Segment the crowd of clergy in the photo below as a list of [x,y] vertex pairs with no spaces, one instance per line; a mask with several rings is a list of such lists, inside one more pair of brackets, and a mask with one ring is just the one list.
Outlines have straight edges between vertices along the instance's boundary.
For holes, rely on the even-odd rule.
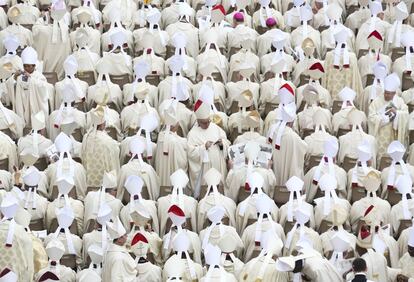
[[414,282],[414,0],[36,0],[0,0],[0,282],[62,281],[69,282],[196,281],[311,282]]

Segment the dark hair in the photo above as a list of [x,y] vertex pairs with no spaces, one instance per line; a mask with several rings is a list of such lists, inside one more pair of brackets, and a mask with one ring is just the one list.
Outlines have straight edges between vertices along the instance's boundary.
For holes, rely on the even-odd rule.
[[365,260],[361,258],[356,258],[352,263],[352,268],[354,272],[363,272],[367,270],[367,265]]

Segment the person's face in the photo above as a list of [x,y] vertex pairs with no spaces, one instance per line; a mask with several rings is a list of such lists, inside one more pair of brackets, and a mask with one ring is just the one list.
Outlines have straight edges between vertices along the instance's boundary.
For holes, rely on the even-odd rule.
[[395,95],[396,93],[397,92],[384,91],[384,97],[385,101],[391,101]]
[[407,250],[410,256],[413,257],[414,257],[414,247],[413,247],[409,245],[408,246],[408,250]]
[[121,246],[125,245],[125,244],[127,240],[127,236],[125,233],[124,235],[117,239],[117,244]]
[[210,119],[197,119],[198,125],[203,129],[207,129],[209,127],[210,123]]
[[24,67],[24,71],[30,74],[34,72],[35,68],[35,65],[33,64],[24,64],[23,67]]

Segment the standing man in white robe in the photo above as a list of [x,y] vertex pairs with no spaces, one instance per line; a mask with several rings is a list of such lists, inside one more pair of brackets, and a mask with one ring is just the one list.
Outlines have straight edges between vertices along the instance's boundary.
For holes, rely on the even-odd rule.
[[197,124],[190,131],[188,135],[189,165],[189,173],[191,186],[196,197],[199,197],[200,188],[204,173],[212,167],[216,168],[222,175],[224,179],[227,174],[226,160],[227,150],[230,143],[227,139],[225,132],[220,127],[215,124],[210,122],[210,118],[211,104],[206,101],[199,100],[195,104],[194,108],[197,119]]
[[386,77],[384,83],[384,95],[376,98],[369,106],[369,115],[368,120],[369,134],[373,135],[377,140],[378,149],[377,156],[379,160],[384,155],[389,144],[394,140],[398,140],[403,144],[407,144],[408,108],[404,101],[401,97],[395,95],[400,86],[400,80],[394,72]]
[[24,70],[18,71],[6,81],[7,87],[11,93],[9,94],[12,98],[13,110],[17,114],[23,118],[27,128],[31,128],[31,115],[43,111],[46,117],[48,116],[53,104],[53,86],[48,83],[43,75],[35,69],[38,63],[37,57],[37,53],[32,47],[26,47],[23,51],[21,56],[22,58]]

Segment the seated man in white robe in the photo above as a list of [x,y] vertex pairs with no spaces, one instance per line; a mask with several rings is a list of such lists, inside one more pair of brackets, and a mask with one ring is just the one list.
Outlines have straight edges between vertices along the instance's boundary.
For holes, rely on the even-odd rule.
[[101,265],[103,261],[103,251],[102,249],[99,245],[95,244],[90,246],[87,250],[89,257],[91,257],[91,262],[88,267],[76,273],[76,277],[77,281],[81,282],[92,281],[97,282],[101,281],[101,275],[102,267]]
[[252,25],[254,29],[258,30],[258,27],[265,28],[267,27],[266,21],[270,18],[273,18],[277,24],[277,28],[281,30],[285,30],[285,21],[283,17],[282,12],[276,9],[275,9],[274,5],[270,5],[270,1],[265,0],[263,1],[264,0],[260,1],[259,0],[260,6],[259,10],[255,11],[253,14],[253,20],[252,18],[253,23]]
[[256,208],[256,203],[261,196],[263,193],[265,198],[266,197],[272,202],[270,215],[273,220],[276,220],[278,217],[278,208],[274,202],[272,201],[270,197],[266,195],[263,191],[263,186],[264,180],[258,172],[252,172],[247,176],[246,185],[250,191],[250,195],[244,200],[238,204],[236,212],[236,226],[239,233],[243,233],[246,227],[254,223],[258,216]]
[[197,230],[197,201],[192,197],[184,194],[184,189],[188,189],[187,185],[188,185],[189,180],[187,175],[181,168],[170,175],[170,180],[173,187],[171,193],[158,199],[158,215],[160,223],[160,231],[161,237],[168,232],[167,221],[169,226],[170,224],[168,213],[169,208],[173,205],[177,205],[181,209],[183,210],[186,216],[185,223],[187,229],[192,230]]
[[247,126],[249,130],[240,135],[239,134],[233,142],[234,145],[239,144],[244,144],[250,141],[254,141],[260,144],[267,144],[267,142],[266,137],[260,134],[259,132],[262,126],[262,120],[258,111],[254,110],[252,111],[248,111],[246,114],[244,122]]
[[174,238],[171,238],[172,244],[176,254],[172,255],[165,263],[162,275],[164,281],[179,280],[190,281],[195,280],[199,280],[203,275],[203,270],[201,265],[196,260],[191,258],[189,253],[191,246],[190,247],[191,242],[187,235],[185,230],[181,230],[176,234]]
[[[53,144],[51,140],[45,137],[46,133],[46,123],[45,116],[43,112],[38,113],[33,115],[31,119],[32,119],[32,129],[29,134],[19,139],[17,145],[17,151],[20,156],[27,155],[31,150],[38,159],[43,159],[37,164],[42,163],[41,168],[42,170],[46,169],[48,161],[47,152],[48,148]],[[14,160],[13,155],[9,155],[9,164],[13,163]],[[5,145],[4,151],[7,147]]]
[[147,236],[139,232],[135,234],[132,240],[131,249],[135,256],[135,260],[137,263],[136,270],[137,268],[137,276],[146,281],[151,282],[161,281],[162,275],[162,269],[148,260],[147,255],[151,247],[150,243],[148,241]]
[[152,8],[147,14],[147,27],[135,30],[133,33],[133,36],[135,45],[134,49],[136,54],[141,54],[145,49],[149,48],[153,48],[156,55],[163,57],[167,56],[166,55],[166,49],[167,43],[169,39],[166,31],[160,29],[159,20],[160,22],[161,14],[156,8]]
[[[335,216],[333,212],[333,207],[337,207],[344,210],[347,215],[351,208],[351,206],[347,199],[339,199],[335,191],[338,184],[334,176],[327,173],[321,177],[319,182],[319,186],[321,190],[325,194],[323,196],[315,199],[314,202],[316,203],[315,210],[315,229],[322,233],[323,233],[329,224],[332,224],[333,218]],[[347,220],[343,223],[346,228],[350,227]]]
[[406,51],[405,55],[402,56],[398,58],[393,62],[392,69],[399,77],[399,78],[402,82],[404,74],[405,76],[407,73],[410,77],[414,66],[413,61],[414,61],[412,53],[414,47],[414,43],[413,39],[414,31],[410,30],[402,35],[402,41],[404,48],[405,46]]
[[[55,214],[58,226],[57,226],[56,230],[50,230],[50,232],[44,240],[44,244],[47,246],[49,242],[58,239],[64,246],[64,251],[63,255],[76,255],[76,265],[82,265],[82,240],[77,234],[72,234],[69,228],[74,222],[75,217],[75,213],[70,206],[65,206],[61,208],[53,207],[52,208],[50,203],[48,210],[49,213],[49,207],[54,209]],[[49,216],[49,214],[46,215]]]
[[[358,60],[358,66],[360,73],[362,84],[367,87],[368,76],[374,74],[373,65],[379,61],[383,62],[386,66],[387,70],[390,70],[392,65],[391,57],[385,54],[382,50],[384,44],[383,42],[383,38],[380,33],[376,29],[368,35],[367,39],[369,47],[367,54],[361,56]],[[358,100],[358,104],[362,105],[361,104],[361,96]]]
[[[158,86],[159,92],[158,100],[160,105],[163,101],[173,97],[182,96],[187,96],[191,99],[193,97],[192,93],[193,83],[187,78],[183,76],[182,71],[184,67],[184,61],[182,57],[176,54],[173,61],[170,61],[170,69],[172,73],[165,78]],[[190,99],[190,105],[192,102]]]
[[384,94],[379,96],[373,100],[369,107],[368,125],[369,133],[376,138],[378,147],[377,159],[380,160],[386,153],[387,147],[393,140],[397,140],[404,145],[406,142],[407,132],[408,109],[403,99],[395,94],[400,87],[400,81],[397,75],[394,73],[387,76],[384,81]]
[[[149,88],[141,84],[134,96],[134,102],[123,108],[120,115],[122,127],[122,131],[125,136],[131,136],[136,134],[144,118],[149,115],[155,116],[158,124],[159,117],[156,109],[149,104],[147,97]],[[154,131],[157,132],[158,128]]]
[[390,29],[391,24],[384,20],[383,21],[384,15],[382,5],[380,1],[373,1],[369,3],[369,8],[371,13],[371,17],[370,17],[358,27],[358,33],[356,39],[355,53],[359,54],[360,50],[368,50],[368,42],[366,39],[373,30],[377,30],[381,34],[382,38],[386,38],[387,31]]
[[86,131],[86,117],[85,113],[75,108],[75,101],[77,100],[76,89],[75,85],[69,85],[67,84],[62,91],[62,101],[60,107],[49,116],[49,125],[48,132],[51,139],[53,140],[57,137],[60,132],[64,132],[68,135],[74,135],[74,139],[80,143]]
[[109,51],[103,53],[102,60],[98,61],[97,65],[103,64],[111,66],[108,69],[108,74],[115,76],[128,75],[129,79],[131,79],[133,70],[132,67],[132,58],[127,54],[125,50],[124,51],[125,46],[128,47],[127,38],[125,34],[121,31],[114,31],[110,36],[110,46],[108,46]]
[[196,80],[196,72],[197,68],[195,59],[187,54],[186,51],[187,39],[185,34],[181,32],[176,32],[171,40],[174,48],[175,46],[175,51],[174,55],[169,58],[165,61],[165,73],[171,74],[170,70],[173,68],[170,68],[170,64],[175,63],[175,56],[179,55],[184,62],[184,65],[181,71],[182,75],[190,80],[190,81],[195,82]]
[[295,215],[297,210],[301,208],[302,209],[306,210],[309,215],[309,219],[308,224],[310,228],[314,228],[315,226],[314,207],[310,204],[305,201],[306,195],[302,195],[304,182],[299,178],[293,175],[286,183],[286,188],[289,192],[289,198],[287,202],[280,207],[279,214],[279,221],[280,225],[284,227],[286,235],[296,223]]
[[345,25],[349,28],[355,33],[357,32],[357,31],[362,25],[365,22],[371,17],[371,13],[369,7],[369,1],[367,0],[358,0],[358,9],[346,17]]
[[204,177],[207,184],[205,196],[200,200],[198,204],[197,223],[197,229],[199,232],[208,226],[211,221],[209,214],[210,210],[218,205],[224,209],[224,213],[223,215],[226,219],[227,225],[234,227],[236,226],[235,215],[236,210],[236,206],[235,202],[231,199],[225,196],[219,191],[220,185],[223,181],[220,173],[214,168],[212,168],[208,171],[207,171]]
[[233,237],[235,241],[236,248],[234,251],[240,255],[243,248],[243,243],[240,238],[235,228],[235,227],[227,225],[223,222],[224,217],[228,218],[226,209],[220,204],[211,207],[206,213],[210,225],[206,225],[204,229],[200,230],[199,234],[202,245],[203,251],[205,256],[205,249],[209,244],[214,245],[219,245],[222,237],[227,235]]
[[[304,279],[324,282],[333,281],[341,281],[342,277],[337,269],[334,264],[321,255],[315,248],[310,240],[304,236],[298,246],[299,251],[297,257],[283,257],[279,258],[276,262],[276,269],[282,271],[292,271],[294,276],[301,278],[304,277]],[[287,261],[284,259],[288,259]]]
[[206,273],[199,281],[231,281],[233,282],[238,281],[234,275],[234,274],[228,272],[222,267],[221,256],[221,250],[218,246],[214,246],[210,244],[205,248],[205,261],[207,266],[208,264],[208,269]]
[[194,58],[198,55],[199,51],[199,29],[190,22],[193,11],[191,8],[184,4],[179,10],[178,21],[169,25],[165,27],[165,31],[167,32],[170,39],[171,44],[171,40],[176,33],[184,33],[186,37],[187,42],[186,47],[186,51],[188,55]]
[[88,107],[92,109],[96,105],[103,104],[99,101],[102,95],[105,96],[105,103],[111,108],[119,112],[121,111],[122,107],[122,91],[119,85],[112,82],[110,77],[111,65],[107,63],[103,60],[99,60],[96,65],[96,69],[98,73],[98,77],[94,85],[89,86],[88,91],[87,100]]
[[88,45],[90,49],[91,54],[100,54],[101,50],[101,34],[99,30],[92,27],[87,24],[90,20],[92,16],[89,11],[82,10],[84,11],[80,11],[76,18],[76,20],[80,22],[80,26],[70,33],[70,37],[72,42],[71,46],[74,51],[78,51],[80,48],[76,42],[76,38],[79,36],[87,35],[89,40]]
[[72,159],[75,144],[74,140],[64,133],[62,132],[57,136],[55,140],[54,145],[57,155],[57,157],[54,162],[49,165],[45,171],[47,178],[49,186],[49,198],[54,199],[56,196],[56,187],[61,180],[61,177],[65,175],[73,176],[75,190],[72,195],[76,195],[76,199],[83,200],[87,192],[86,173],[84,166],[80,163]]
[[133,30],[134,26],[133,15],[137,9],[137,5],[134,1],[130,0],[123,2],[119,0],[115,1],[109,1],[102,11],[103,21],[104,24],[111,22],[112,14],[118,14],[119,22],[128,29]]
[[[289,178],[294,175],[301,177],[303,176],[304,157],[307,149],[307,145],[292,128],[296,117],[296,107],[294,103],[290,103],[281,107],[281,114],[282,120],[278,120],[269,130],[268,137],[268,142],[274,146],[273,155],[273,160],[281,160],[281,162],[273,163],[273,170],[275,173],[277,185],[284,185]],[[289,92],[293,95],[294,91],[290,88]],[[292,150],[292,144],[294,144],[294,150]]]
[[338,94],[342,101],[342,105],[340,110],[332,116],[333,133],[339,137],[352,129],[352,124],[349,122],[353,119],[349,117],[351,113],[357,111],[360,116],[361,114],[360,130],[366,129],[367,119],[364,112],[357,109],[354,104],[354,100],[357,94],[351,88],[345,87]]
[[[194,9],[185,1],[172,0],[172,1],[171,5],[167,6],[168,7],[163,8],[161,15],[161,23],[164,28],[178,21],[180,12],[183,9],[189,10],[188,14],[189,22],[193,24],[194,26],[196,13]],[[166,0],[164,3],[167,2]]]
[[[258,36],[257,41],[257,55],[260,57],[270,52],[271,52],[271,48],[273,40],[276,34],[280,33],[280,29],[277,29],[277,24],[276,20],[272,17],[271,17],[266,20],[265,25],[266,23],[266,31],[262,34]],[[291,47],[290,42],[290,33],[284,32],[285,36],[289,39],[285,42],[285,47],[287,51]]]
[[[374,77],[372,84],[365,87],[359,99],[359,106],[362,111],[364,111],[367,116],[369,115],[369,107],[373,100],[382,95],[384,91],[384,80],[388,73],[388,68],[386,64],[380,61],[379,61],[371,65]],[[402,97],[407,104],[411,104],[411,95],[406,95],[405,96],[403,92]]]
[[105,32],[101,35],[101,48],[102,52],[108,52],[111,48],[111,35],[115,33],[122,32],[126,37],[126,47],[130,48],[130,50],[132,50],[133,42],[133,35],[132,31],[127,28],[125,28],[123,24],[121,22],[121,17],[119,13],[119,10],[114,10],[112,11],[111,11],[109,20],[110,22],[109,30]]
[[397,180],[400,175],[406,175],[411,177],[411,179],[414,179],[414,166],[405,163],[403,159],[404,155],[406,151],[404,147],[401,143],[397,141],[392,141],[388,147],[387,152],[391,160],[391,164],[387,167],[382,170],[381,176],[382,186],[381,197],[387,200],[392,201],[392,204],[396,204],[395,197],[391,197],[392,194],[394,194],[396,187],[395,185]]
[[409,281],[413,279],[414,279],[413,267],[414,247],[414,229],[411,229],[410,231],[408,243],[408,250],[401,256],[397,267],[401,269],[401,273],[397,276],[397,281]]
[[222,54],[220,48],[225,48],[225,46],[221,47],[218,42],[217,34],[213,33],[212,28],[205,33],[208,39],[205,44],[200,46],[204,46],[204,51],[196,57],[196,61],[198,68],[202,68],[203,62],[209,62],[214,65],[214,72],[212,73],[217,73],[218,79],[224,82],[228,81],[227,72],[228,74],[229,64],[226,57]]
[[[233,32],[228,34],[228,50],[234,49],[232,50],[236,50],[240,48],[242,44],[246,46],[244,47],[256,54],[256,47],[255,45],[258,34],[255,30],[248,26],[248,20],[250,16],[241,12],[238,12],[233,14],[233,21],[235,26]],[[251,44],[247,43],[248,40]],[[247,42],[244,44],[242,43]]]
[[61,105],[63,98],[64,93],[68,88],[73,90],[75,97],[75,106],[81,111],[87,111],[85,103],[87,92],[88,87],[88,83],[79,79],[80,78],[75,77],[79,69],[79,63],[74,55],[70,55],[65,59],[63,66],[65,73],[65,78],[55,84],[55,92],[54,105],[55,109],[59,109]]
[[[272,233],[272,240],[277,240],[279,245],[283,245],[285,238],[285,234],[283,229],[281,225],[272,220],[272,214],[272,200],[264,194],[259,194],[256,203],[256,208],[258,217],[256,222],[246,227],[242,234],[242,238],[245,248],[243,256],[245,262],[247,262],[251,259],[257,256],[260,251],[259,247],[262,237],[266,236],[268,231]],[[282,252],[282,248],[274,255],[281,256]]]
[[101,56],[97,53],[90,51],[90,44],[88,34],[82,30],[78,30],[74,39],[74,44],[76,44],[77,50],[74,51],[72,55],[74,56],[78,64],[78,73],[86,72],[90,71],[94,73],[94,82],[97,75],[95,67]]
[[[374,172],[380,174],[380,173],[373,165],[375,159],[372,157],[375,156],[373,150],[374,148],[372,143],[367,140],[363,140],[356,144],[356,146],[352,148],[352,154],[355,161],[354,167],[350,168],[348,172],[348,179],[347,183],[348,199],[351,203],[357,201],[366,194],[362,182],[369,173]],[[341,142],[346,140],[340,138],[340,153],[342,149],[342,146],[347,146]],[[351,166],[353,159],[346,164],[349,166]],[[344,136],[350,136],[349,134]]]
[[229,172],[226,179],[226,188],[224,191],[225,195],[230,198],[237,203],[245,199],[244,198],[243,195],[250,193],[250,189],[246,189],[247,178],[249,173],[255,172],[261,175],[264,181],[262,189],[265,193],[271,197],[273,197],[274,191],[274,185],[276,185],[276,179],[270,165],[266,168],[261,166],[258,162],[258,155],[260,151],[260,144],[255,141],[257,140],[251,140],[245,144],[244,149],[245,163],[240,166],[238,165],[231,164]]
[[7,14],[8,19],[11,24],[6,27],[0,31],[0,46],[1,54],[5,54],[5,47],[3,43],[4,38],[11,34],[16,36],[19,40],[19,45],[22,50],[27,46],[31,46],[33,43],[33,36],[31,30],[24,27],[18,24],[22,15],[20,9],[16,7],[11,7],[13,8],[8,9]]
[[285,240],[283,255],[290,255],[299,249],[299,242],[305,238],[309,241],[313,248],[315,250],[321,254],[323,253],[322,243],[319,235],[316,231],[311,228],[307,227],[310,217],[309,210],[300,206],[294,213],[295,223],[291,230],[286,234],[286,242]]
[[65,252],[65,246],[59,239],[54,239],[49,242],[46,246],[46,251],[49,258],[47,267],[40,269],[35,275],[34,281],[44,281],[42,277],[43,276],[50,271],[53,273],[57,273],[60,281],[75,281],[76,273],[73,269],[61,264],[60,261]]
[[[392,281],[395,274],[393,270],[387,266],[387,262],[395,251],[398,252],[398,248],[395,249],[396,246],[390,246],[385,240],[387,236],[384,237],[385,234],[376,234],[375,227],[381,224],[378,217],[378,207],[371,205],[364,213],[363,219],[365,223],[360,225],[357,236],[356,252],[358,256],[364,259],[367,263],[367,277],[371,279],[381,279],[381,281]],[[380,227],[378,232],[384,233]],[[388,259],[384,256],[386,250]],[[374,240],[374,236],[378,237]],[[398,264],[398,254],[397,256],[397,262]],[[395,240],[391,238],[395,242]]]
[[[126,106],[137,102],[141,102],[146,103],[141,100],[147,100],[148,104],[155,108],[158,108],[158,91],[157,87],[153,85],[146,81],[146,77],[150,74],[150,65],[144,60],[137,61],[134,65],[134,69],[135,79],[130,83],[125,84],[123,88],[123,105]],[[143,96],[146,98],[139,99],[139,96]]]
[[170,186],[171,184],[169,178],[171,174],[179,169],[183,169],[186,173],[188,169],[188,160],[187,151],[188,153],[187,139],[178,135],[178,132],[180,127],[176,112],[172,106],[161,113],[161,117],[164,122],[165,128],[158,134],[155,164],[155,169],[160,179],[160,186]]
[[[43,71],[48,72],[57,72],[58,79],[64,77],[63,63],[67,56],[69,56],[71,52],[71,46],[69,34],[69,26],[70,22],[68,20],[69,14],[66,10],[66,5],[64,1],[58,1],[51,6],[50,16],[52,20],[52,23],[40,24],[33,25],[33,47],[37,50],[39,57],[43,62]],[[57,50],[51,54],[50,50]]]
[[291,46],[301,46],[303,41],[307,38],[311,38],[315,45],[316,49],[316,53],[321,56],[321,35],[319,31],[315,29],[309,24],[312,19],[313,15],[311,8],[306,5],[300,8],[300,15],[299,19],[301,24],[291,32]]
[[373,162],[372,166],[376,168],[376,141],[373,136],[368,134],[363,131],[363,123],[366,119],[365,114],[361,111],[353,109],[347,114],[347,119],[352,127],[351,131],[339,137],[339,141],[340,149],[338,155],[338,162],[345,166],[345,160],[350,161],[349,159],[358,159],[357,151],[357,147],[363,142],[369,145],[370,153]]
[[[231,114],[228,120],[228,124],[230,135],[230,139],[235,139],[239,135],[249,130],[249,126],[245,123],[246,119],[246,115],[255,108],[253,104],[254,102],[254,98],[252,93],[249,89],[244,91],[240,92],[240,94],[236,97],[234,102],[237,102],[238,108],[239,110]],[[260,125],[257,132],[261,133],[263,126],[263,120],[260,119]]]
[[[302,94],[303,98],[302,103],[304,103],[304,110],[298,113],[298,123],[299,129],[302,135],[306,137],[305,134],[311,131],[313,131],[319,121],[323,120],[324,127],[328,132],[332,132],[332,125],[331,121],[332,117],[331,111],[327,109],[320,106],[319,94],[316,88],[310,84],[307,84],[303,90]],[[319,118],[315,118],[314,115],[319,115]]]
[[406,175],[400,175],[397,179],[395,185],[398,191],[401,195],[401,199],[399,202],[392,206],[390,216],[391,226],[393,230],[393,234],[399,235],[404,228],[405,230],[407,223],[411,226],[411,222],[412,216],[409,207],[414,207],[414,200],[412,197],[412,181],[410,176]]
[[142,60],[144,60],[150,67],[150,75],[154,77],[154,79],[160,79],[160,81],[165,77],[165,73],[164,66],[165,62],[164,58],[161,57],[156,54],[152,48],[146,48],[143,53],[143,54],[134,58],[133,63],[134,65]]
[[119,170],[119,146],[118,142],[112,139],[105,130],[106,126],[105,115],[105,109],[101,106],[96,106],[98,107],[91,112],[91,119],[92,127],[84,137],[82,144],[82,162],[86,170],[87,182],[88,187],[101,187],[103,175],[105,171]]
[[124,209],[129,211],[129,219],[128,224],[131,230],[128,235],[127,240],[126,246],[134,253],[136,241],[137,234],[140,234],[146,237],[149,245],[148,252],[148,260],[154,263],[160,264],[163,262],[162,257],[162,241],[157,231],[156,231],[151,227],[158,223],[155,217],[155,221],[150,214],[151,211],[141,204],[143,200],[134,200],[134,204],[132,200],[128,207],[127,205]]
[[[303,92],[306,86],[310,85],[317,89],[318,97],[318,101],[321,107],[326,108],[330,108],[332,105],[332,98],[328,90],[321,85],[321,79],[326,75],[325,70],[323,66],[323,62],[321,62],[313,58],[309,63],[305,70],[303,70],[305,76],[309,76],[309,80],[308,84],[303,85],[297,88],[296,95],[296,102],[300,109],[303,103]],[[302,62],[299,62],[298,66]],[[302,75],[302,72],[299,73]]]
[[137,207],[143,207],[147,218],[146,222],[145,227],[150,230],[154,230],[158,235],[159,231],[159,228],[157,212],[156,201],[144,199],[142,196],[143,181],[141,177],[135,175],[131,175],[126,179],[124,186],[126,190],[130,196],[128,200],[128,204],[123,207],[120,213],[120,218],[125,227],[128,232],[135,228],[132,224],[133,220],[131,214],[135,209]]
[[84,215],[85,231],[89,230],[95,226],[90,226],[91,223],[97,220],[98,213],[101,206],[105,204],[109,206],[111,210],[110,219],[115,220],[116,217],[118,217],[123,206],[122,202],[116,198],[117,178],[115,171],[110,172],[105,172],[103,179],[102,185],[100,189],[96,191],[89,191],[84,199],[84,203],[85,207]]
[[162,248],[162,256],[165,261],[169,259],[173,255],[174,249],[174,239],[182,234],[190,241],[188,252],[193,260],[196,262],[201,263],[201,242],[198,236],[198,234],[183,227],[184,224],[186,224],[186,216],[183,211],[179,206],[172,204],[167,211],[169,219],[168,223],[171,223],[171,227],[166,234],[162,236],[163,241]]
[[255,281],[276,281],[285,282],[289,281],[289,274],[278,270],[276,267],[274,257],[281,253],[283,246],[283,244],[280,239],[278,240],[274,240],[275,233],[269,230],[261,236],[260,241],[257,242],[261,249],[260,254],[256,257],[246,263],[238,278],[240,280],[252,282]]
[[140,138],[134,137],[129,144],[129,150],[132,157],[130,161],[121,167],[119,174],[119,181],[118,185],[117,198],[124,200],[124,191],[123,186],[128,176],[132,175],[136,175],[140,176],[143,180],[146,193],[147,197],[152,200],[158,199],[159,193],[159,178],[152,166],[144,162],[142,158],[142,154],[146,146]]
[[335,188],[337,192],[337,196],[340,198],[345,199],[347,198],[347,176],[346,172],[342,167],[338,166],[335,162],[338,151],[339,145],[337,140],[335,137],[331,137],[326,140],[323,146],[324,150],[324,153],[318,165],[309,170],[305,176],[304,181],[307,188],[306,194],[306,198],[307,202],[311,203],[314,199],[323,195],[319,183],[320,178],[325,174],[329,174],[336,178],[337,184]]
[[135,280],[137,274],[136,263],[135,261],[129,253],[126,247],[127,236],[126,231],[119,219],[114,222],[108,224],[108,232],[113,242],[109,246],[105,258],[102,271],[102,281],[116,281],[117,278],[121,281],[131,281]]

